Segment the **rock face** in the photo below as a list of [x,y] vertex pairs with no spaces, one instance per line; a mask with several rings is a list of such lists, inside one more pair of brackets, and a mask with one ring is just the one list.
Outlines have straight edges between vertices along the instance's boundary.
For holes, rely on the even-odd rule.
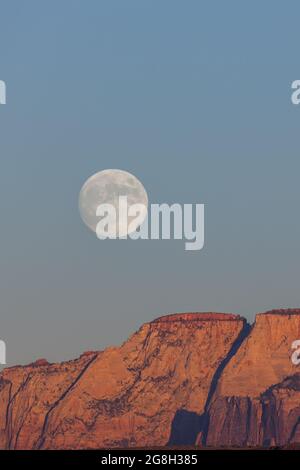
[[6,369],[0,375],[0,449],[71,449],[108,447],[181,445],[224,446],[292,446],[300,443],[300,367],[291,362],[292,342],[300,338],[300,310],[290,310],[277,310],[257,315],[255,322],[251,329],[243,317],[230,314],[204,313],[191,313],[167,315],[144,325],[120,347],[85,353],[79,359],[59,364],[50,364],[43,359],[27,366],[18,366]]
[[76,361],[51,365],[43,361],[29,366],[6,369],[1,375],[0,396],[1,448],[20,449],[45,448],[58,449],[164,445],[177,439],[183,434],[183,438],[193,444],[202,426],[202,418],[211,389],[218,375],[236,347],[240,344],[247,326],[245,320],[239,316],[213,313],[191,313],[165,316],[145,325],[119,348],[109,348],[102,352],[85,354]]
[[208,410],[209,418],[204,444],[212,446],[246,446],[269,445],[281,445],[289,443],[290,439],[294,440],[299,437],[293,428],[296,424],[299,414],[296,401],[300,399],[298,388],[297,372],[300,370],[291,361],[291,346],[294,340],[300,339],[300,310],[275,310],[258,315],[250,333],[223,372]]
[[44,359],[25,367],[19,366],[6,369],[0,374],[0,449],[33,449],[37,447],[43,428],[51,412],[80,378],[86,369],[96,357],[95,353],[81,355],[77,360],[59,364],[50,365]]
[[264,431],[264,437],[265,445],[274,444],[281,446],[296,444],[300,444],[300,372],[287,378],[279,384],[273,386],[262,395]]

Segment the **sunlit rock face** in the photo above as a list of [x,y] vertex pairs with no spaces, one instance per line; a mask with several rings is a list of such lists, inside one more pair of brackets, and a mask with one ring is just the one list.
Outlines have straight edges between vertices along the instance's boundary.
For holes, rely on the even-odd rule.
[[109,348],[102,352],[89,354],[76,361],[52,365],[43,364],[34,366],[8,369],[2,373],[2,388],[0,394],[2,417],[9,411],[7,420],[3,419],[1,448],[94,448],[110,446],[144,446],[165,445],[170,441],[179,439],[193,443],[202,429],[204,411],[214,378],[245,328],[246,322],[240,316],[211,313],[191,313],[166,316],[144,325],[119,348]]
[[[291,437],[295,441],[295,435],[291,436],[287,430],[300,414],[297,405],[298,390],[293,388],[293,383],[299,383],[296,379],[285,382],[286,378],[298,373],[299,369],[291,362],[291,346],[294,340],[300,338],[300,309],[292,310],[276,310],[257,315],[252,330],[224,370],[218,384],[216,391],[209,407],[209,425],[205,443],[211,446],[231,446],[284,445],[288,443]],[[289,419],[287,417],[286,408],[293,411]]]
[[289,444],[300,443],[300,372],[285,379],[280,383],[273,386],[262,395],[264,430],[263,441],[265,445],[270,445],[284,446]]
[[219,447],[280,446],[296,445],[300,443],[300,369],[291,360],[291,344],[300,337],[300,310],[279,310],[257,315],[254,325],[250,328],[246,321],[238,315],[212,313],[187,313],[167,315],[144,325],[121,346],[108,348],[103,351],[85,353],[79,359],[58,364],[50,364],[43,359],[26,366],[17,366],[3,370],[0,376],[0,449],[82,449],[108,447],[141,447],[190,445]]
[[0,449],[35,449],[39,444],[44,426],[51,412],[69,391],[80,375],[95,357],[96,353],[86,353],[76,360],[58,364],[49,364],[43,359],[27,366],[17,366],[3,370],[0,375]]

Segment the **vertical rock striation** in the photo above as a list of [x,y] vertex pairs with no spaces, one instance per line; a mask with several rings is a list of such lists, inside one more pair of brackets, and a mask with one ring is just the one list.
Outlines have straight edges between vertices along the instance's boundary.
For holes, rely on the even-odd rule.
[[[280,403],[280,396],[287,396],[289,384],[293,381],[287,382],[284,393],[282,382],[286,377],[296,375],[298,370],[291,360],[291,346],[293,341],[300,338],[300,309],[288,309],[286,310],[275,310],[257,315],[256,320],[250,333],[223,372],[214,395],[209,406],[209,423],[204,441],[207,446],[248,446],[281,445],[288,443],[289,437],[287,431],[283,431],[284,426],[283,422],[284,402],[286,407],[293,406],[294,414],[298,414],[294,398],[288,406],[286,398]],[[272,389],[275,384],[279,385]],[[298,394],[293,392],[294,396]]]
[[57,406],[59,402],[77,381],[81,374],[98,353],[85,353],[79,359],[59,364],[49,364],[44,360],[40,360],[28,366],[17,366],[3,370],[0,375],[0,449],[33,449],[37,447],[44,425],[49,413]]

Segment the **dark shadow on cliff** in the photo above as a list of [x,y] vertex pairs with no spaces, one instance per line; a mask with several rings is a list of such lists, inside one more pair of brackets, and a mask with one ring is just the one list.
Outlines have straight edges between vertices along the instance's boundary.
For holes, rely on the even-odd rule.
[[208,394],[203,414],[199,415],[196,413],[181,409],[176,412],[172,422],[170,437],[167,446],[183,445],[194,445],[199,434],[202,433],[201,443],[205,447],[209,426],[209,406],[218,384],[220,378],[224,369],[231,359],[236,353],[245,339],[250,333],[252,326],[245,322],[242,330],[237,339],[236,339],[227,355],[217,368],[212,380]]
[[185,445],[194,445],[199,431],[202,427],[202,416],[196,413],[192,412],[182,409],[176,411],[176,413],[173,420],[171,430],[168,446]]
[[213,377],[207,399],[205,406],[205,410],[203,414],[202,443],[205,447],[209,426],[209,406],[211,402],[213,396],[216,390],[218,383],[223,371],[232,358],[237,352],[244,341],[248,336],[253,326],[245,322],[244,326],[239,335],[233,344],[229,352],[220,364],[215,373]]

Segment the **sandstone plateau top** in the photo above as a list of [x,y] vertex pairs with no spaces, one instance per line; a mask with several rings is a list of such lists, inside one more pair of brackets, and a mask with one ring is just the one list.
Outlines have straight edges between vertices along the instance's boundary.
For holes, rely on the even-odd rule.
[[300,315],[300,308],[282,308],[280,309],[274,309],[264,312],[259,313],[255,316],[268,315],[280,315],[284,316],[295,315]]
[[151,323],[169,322],[186,321],[212,321],[216,320],[221,321],[246,320],[239,315],[234,314],[230,313],[205,312],[189,312],[187,313],[177,313],[164,315],[154,319]]

